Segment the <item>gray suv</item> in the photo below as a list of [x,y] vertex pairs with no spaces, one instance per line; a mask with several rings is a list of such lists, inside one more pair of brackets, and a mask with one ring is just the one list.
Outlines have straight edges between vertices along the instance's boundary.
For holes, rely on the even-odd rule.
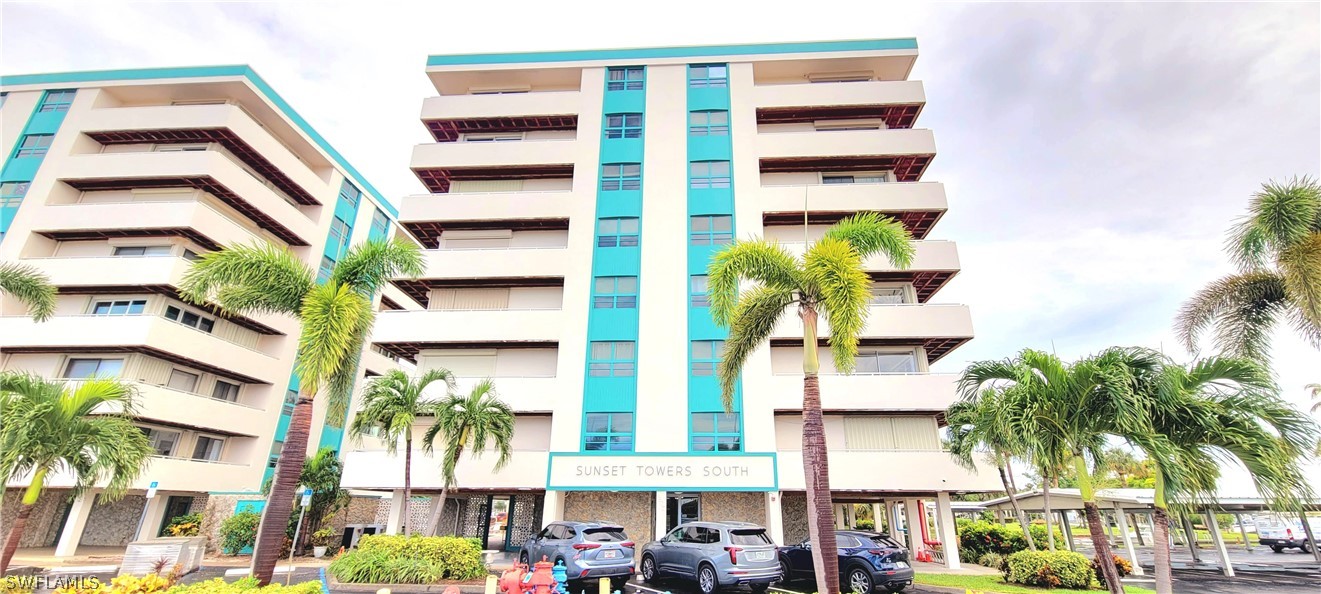
[[693,522],[681,524],[660,540],[648,543],[642,548],[641,573],[644,580],[653,582],[663,577],[677,577],[696,581],[702,594],[712,594],[721,586],[748,585],[756,593],[765,592],[771,584],[781,578],[776,547],[762,526],[744,522],[723,521],[719,522]]
[[634,572],[634,543],[627,538],[623,528],[617,524],[599,521],[556,521],[545,527],[541,532],[524,543],[520,552],[520,562],[530,565],[545,558],[553,564],[561,560],[566,564],[568,579],[572,581],[593,580],[603,577],[611,578],[613,588],[622,591],[624,585]]

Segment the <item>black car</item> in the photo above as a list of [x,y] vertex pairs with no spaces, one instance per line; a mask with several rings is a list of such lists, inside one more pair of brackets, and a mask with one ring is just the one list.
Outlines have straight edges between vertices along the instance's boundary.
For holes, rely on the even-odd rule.
[[[877,533],[861,531],[840,531],[836,533],[838,552],[841,588],[843,592],[870,594],[877,592],[898,593],[912,583],[914,573],[908,561],[908,551],[891,537]],[[805,541],[796,545],[781,547],[777,550],[784,582],[815,579],[814,567],[810,541]]]

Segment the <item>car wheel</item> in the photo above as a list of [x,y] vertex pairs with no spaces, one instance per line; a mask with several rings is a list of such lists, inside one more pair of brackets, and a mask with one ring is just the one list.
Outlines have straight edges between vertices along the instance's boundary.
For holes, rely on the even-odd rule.
[[1301,552],[1309,554],[1312,552],[1312,548],[1310,542],[1305,541],[1300,544],[1300,548]]
[[871,594],[873,585],[870,573],[861,567],[854,567],[847,573],[847,584],[845,590],[857,594]]
[[657,578],[657,572],[653,556],[648,555],[644,555],[641,562],[641,572],[643,580],[647,582],[655,582]]
[[715,570],[711,565],[702,565],[698,571],[698,587],[702,594],[714,594],[719,586]]
[[1275,553],[1282,553],[1283,549],[1283,547],[1279,546],[1271,546],[1272,551]]
[[791,578],[790,567],[786,560],[782,558],[779,561],[779,568],[781,577],[780,582],[788,585],[792,580]]

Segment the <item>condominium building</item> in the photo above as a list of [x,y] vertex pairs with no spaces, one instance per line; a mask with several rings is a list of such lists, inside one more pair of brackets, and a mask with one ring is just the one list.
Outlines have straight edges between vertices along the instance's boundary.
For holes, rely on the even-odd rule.
[[[266,242],[287,248],[324,276],[353,243],[399,234],[395,209],[254,71],[244,65],[0,76],[0,142],[7,151],[0,175],[0,260],[30,265],[47,275],[59,291],[56,316],[40,324],[28,318],[24,306],[12,299],[0,300],[0,369],[27,371],[72,382],[95,376],[114,376],[138,389],[139,424],[158,452],[126,498],[107,505],[93,492],[69,500],[70,476],[52,474],[21,546],[57,546],[58,555],[71,555],[79,545],[119,545],[138,537],[156,536],[170,517],[206,510],[209,525],[240,508],[262,508],[261,486],[281,448],[299,381],[293,371],[300,325],[284,315],[221,316],[215,307],[182,301],[177,288],[192,259],[228,245]],[[342,430],[325,426],[325,402],[318,402],[309,448],[341,446]],[[383,373],[397,364],[378,351],[365,352],[360,373]],[[4,501],[4,523],[12,521],[19,499],[14,490]],[[387,309],[409,301],[392,287],[380,303]],[[10,489],[27,485],[28,476],[10,481]]]
[[[735,238],[763,236],[799,254],[831,224],[858,211],[879,211],[902,222],[918,241],[912,267],[899,271],[881,256],[865,261],[874,286],[855,374],[836,373],[827,346],[818,351],[834,494],[842,526],[855,524],[850,503],[868,503],[890,531],[907,524],[914,549],[954,538],[950,495],[998,489],[993,472],[968,473],[940,448],[943,413],[956,397],[954,376],[929,372],[929,366],[974,336],[968,307],[929,303],[961,266],[953,242],[926,239],[947,209],[944,186],[922,177],[936,153],[933,133],[914,126],[926,100],[921,82],[907,79],[919,52],[912,38],[860,41],[531,53],[430,56],[426,72],[437,94],[424,100],[420,119],[435,141],[414,147],[410,167],[426,191],[403,199],[399,223],[427,247],[427,270],[421,278],[394,283],[426,310],[384,312],[377,323],[374,346],[426,369],[445,368],[457,374],[461,393],[486,376],[517,414],[512,459],[497,473],[494,454],[462,458],[441,528],[484,539],[488,548],[513,549],[555,519],[603,519],[622,523],[634,540],[645,542],[688,520],[742,520],[765,524],[779,544],[806,537],[806,500],[801,452],[802,330],[793,312],[746,365],[731,412],[723,409],[714,372],[728,332],[711,321],[706,295],[706,270],[712,255]],[[344,487],[393,492],[391,530],[402,522],[403,459],[371,443],[347,452]],[[432,457],[413,456],[412,488],[421,496],[443,487]],[[410,523],[416,526],[428,505],[419,497]]]

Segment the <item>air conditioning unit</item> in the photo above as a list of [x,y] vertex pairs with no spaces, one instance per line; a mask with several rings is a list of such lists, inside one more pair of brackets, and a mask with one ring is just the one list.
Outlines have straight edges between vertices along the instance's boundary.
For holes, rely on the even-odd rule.
[[350,524],[345,526],[340,544],[344,549],[351,549],[356,547],[361,537],[376,534],[381,534],[385,532],[385,526],[380,524]]

